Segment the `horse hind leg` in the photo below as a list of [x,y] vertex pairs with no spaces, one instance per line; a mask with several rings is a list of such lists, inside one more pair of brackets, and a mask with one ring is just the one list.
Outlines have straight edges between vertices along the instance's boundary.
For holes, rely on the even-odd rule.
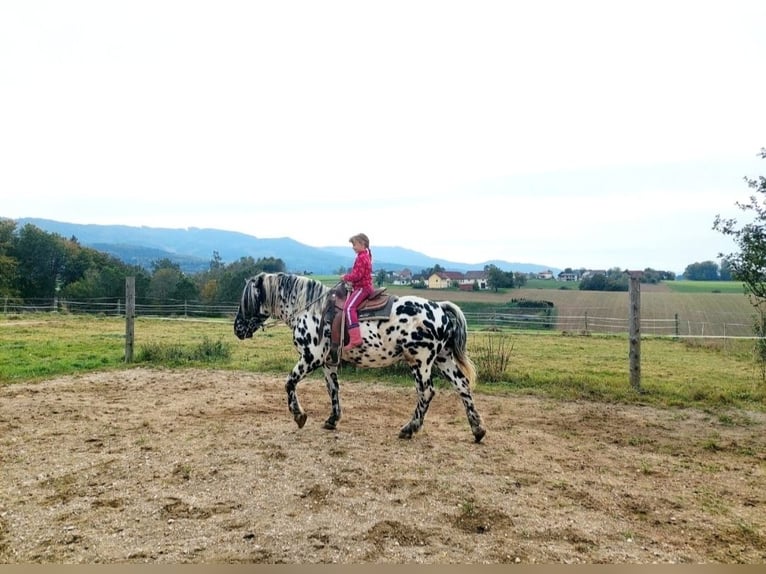
[[460,369],[455,361],[450,357],[440,357],[437,361],[437,365],[442,373],[449,379],[462,400],[471,429],[476,443],[480,443],[486,434],[486,430],[483,425],[482,419],[475,406],[471,390],[469,381]]
[[424,367],[420,367],[416,364],[411,366],[411,370],[416,381],[416,385],[418,394],[418,401],[411,420],[400,429],[399,438],[406,439],[412,438],[413,434],[420,430],[424,422],[425,417],[431,401],[435,393],[431,376],[431,370],[430,366]]

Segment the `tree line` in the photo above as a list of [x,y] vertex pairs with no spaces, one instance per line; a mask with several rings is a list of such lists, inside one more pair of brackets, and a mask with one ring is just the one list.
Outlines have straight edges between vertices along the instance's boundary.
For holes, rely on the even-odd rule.
[[98,299],[115,302],[124,299],[126,276],[135,277],[137,303],[163,303],[174,301],[198,301],[207,305],[238,302],[246,279],[262,271],[272,272],[285,271],[285,263],[279,258],[254,258],[247,256],[228,264],[223,263],[218,253],[214,251],[207,271],[189,275],[182,272],[180,266],[169,259],[161,259],[153,262],[150,270],[127,264],[113,256],[81,245],[75,237],[67,239],[55,233],[48,233],[29,223],[18,229],[16,221],[0,217],[0,299],[10,300]]
[[[81,245],[75,237],[67,239],[57,234],[46,232],[30,223],[18,229],[16,222],[10,219],[0,218],[0,298],[5,300],[68,299],[118,301],[124,298],[125,278],[130,275],[136,277],[136,295],[139,302],[164,304],[174,301],[198,301],[207,305],[235,302],[239,300],[245,280],[260,271],[277,272],[287,270],[284,261],[279,258],[254,258],[247,256],[228,264],[223,263],[218,253],[214,251],[207,270],[190,275],[183,273],[179,264],[166,258],[152,262],[150,269],[128,264],[113,256]],[[720,265],[713,261],[696,262],[687,266],[683,278],[691,280],[732,280],[732,266],[729,259],[723,259]],[[583,290],[628,291],[628,278],[618,267],[603,274],[595,274],[580,280],[579,288]],[[492,289],[522,287],[526,282],[526,274],[505,272],[493,265],[487,265],[488,286]],[[673,273],[646,268],[642,281],[653,283],[676,278]],[[418,274],[424,278],[444,269],[436,265]],[[386,281],[386,271],[379,271],[375,281],[380,284]]]

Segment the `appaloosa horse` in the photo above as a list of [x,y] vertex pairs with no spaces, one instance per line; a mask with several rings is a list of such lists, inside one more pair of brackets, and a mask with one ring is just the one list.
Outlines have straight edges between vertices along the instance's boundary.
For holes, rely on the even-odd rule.
[[[432,370],[435,365],[453,385],[462,400],[475,442],[480,442],[486,433],[481,418],[474,405],[471,389],[476,377],[475,367],[466,353],[467,333],[465,317],[458,306],[450,302],[436,302],[414,296],[395,297],[389,317],[366,320],[360,314],[360,327],[364,344],[343,353],[343,360],[361,367],[379,368],[401,361],[408,363],[416,383],[418,400],[412,419],[400,429],[399,438],[409,438],[421,428],[430,403],[435,393],[432,378]],[[296,385],[315,369],[322,367],[332,406],[331,414],[324,424],[325,429],[335,429],[341,417],[337,363],[331,359],[331,327],[322,318],[331,289],[311,278],[283,273],[260,273],[246,282],[234,324],[234,332],[239,339],[249,338],[270,317],[283,321],[292,329],[294,345],[301,356],[286,380],[288,407],[300,429],[304,426],[307,416],[300,405],[296,392]]]

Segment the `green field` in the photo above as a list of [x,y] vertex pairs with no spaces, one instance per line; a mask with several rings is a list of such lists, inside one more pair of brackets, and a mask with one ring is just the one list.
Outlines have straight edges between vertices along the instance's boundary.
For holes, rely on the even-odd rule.
[[[655,402],[667,405],[740,406],[762,409],[765,385],[753,357],[752,308],[737,283],[681,282],[642,286],[641,298],[643,386],[649,393],[637,396],[629,387],[627,323],[629,298],[626,292],[600,292],[547,288],[557,282],[546,281],[543,288],[532,283],[523,289],[477,292],[417,289],[389,285],[389,293],[400,295],[412,294],[434,300],[451,300],[465,307],[466,313],[482,306],[502,308],[513,298],[552,301],[556,310],[556,328],[542,332],[526,331],[492,332],[480,327],[469,331],[469,350],[484,378],[480,385],[489,392],[524,392],[566,397],[595,397],[611,401]],[[33,313],[16,315],[0,315],[0,384],[37,380],[95,370],[124,368],[125,321],[119,317],[71,315],[56,313]],[[205,365],[216,368],[264,372],[284,377],[297,359],[286,327],[280,326],[258,332],[252,340],[242,342],[233,337],[231,319],[197,320],[139,317],[136,322],[135,363],[174,368]],[[379,371],[360,371],[344,366],[344,377],[412,384],[406,369],[396,368]],[[497,376],[498,349],[509,359],[507,367]],[[320,279],[330,286],[337,282],[335,275]],[[615,334],[602,334],[614,325]]]
[[[469,351],[479,370],[479,390],[483,392],[530,393],[569,399],[587,398],[606,401],[722,409],[733,407],[763,410],[766,387],[752,353],[752,342],[742,340],[708,341],[648,337],[641,343],[643,395],[635,393],[629,385],[628,340],[626,336],[583,335],[570,333],[498,333],[474,331],[469,333]],[[281,325],[256,333],[252,340],[240,341],[233,336],[231,320],[198,320],[137,318],[134,364],[124,364],[124,320],[118,317],[48,314],[0,316],[0,384],[42,380],[96,370],[114,370],[138,365],[177,369],[189,366],[268,373],[283,379],[297,359],[287,327]],[[346,365],[340,371],[341,380],[386,381],[403,385],[413,385],[405,367],[377,370],[358,370]],[[496,369],[501,356],[509,359],[499,378],[486,376]],[[199,352],[211,348],[225,348],[225,354]]]

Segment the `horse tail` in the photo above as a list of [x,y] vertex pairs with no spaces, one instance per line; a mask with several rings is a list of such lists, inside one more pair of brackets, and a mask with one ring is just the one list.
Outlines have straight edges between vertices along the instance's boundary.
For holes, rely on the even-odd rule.
[[448,341],[448,347],[451,351],[457,364],[464,375],[468,379],[470,387],[474,386],[477,376],[475,365],[467,354],[467,321],[461,309],[454,303],[447,301],[439,302],[440,306],[449,317],[453,327],[451,335]]

